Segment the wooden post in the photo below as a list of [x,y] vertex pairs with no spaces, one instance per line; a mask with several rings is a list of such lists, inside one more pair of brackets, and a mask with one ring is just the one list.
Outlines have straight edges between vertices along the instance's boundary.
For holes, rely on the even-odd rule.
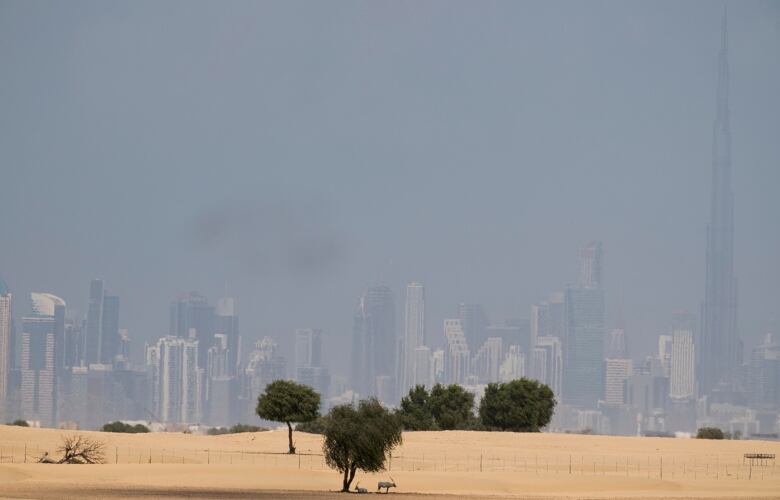
[[116,446],[115,449],[115,464],[118,464],[118,446]]
[[569,473],[571,476],[572,472],[572,457],[570,453],[569,460]]
[[24,450],[24,463],[27,463],[27,444],[25,441]]

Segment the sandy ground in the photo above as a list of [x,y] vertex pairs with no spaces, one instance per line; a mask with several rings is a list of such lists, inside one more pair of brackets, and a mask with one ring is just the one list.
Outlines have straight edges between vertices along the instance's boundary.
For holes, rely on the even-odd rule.
[[[762,465],[743,463],[743,453],[780,453],[780,443],[756,441],[712,441],[683,439],[504,433],[452,432],[405,432],[403,445],[394,451],[389,471],[372,475],[358,474],[356,480],[370,491],[375,491],[377,481],[393,478],[399,487],[391,492],[395,498],[463,498],[479,496],[529,498],[780,498],[780,465],[770,461]],[[295,438],[300,456],[287,456],[285,430],[221,436],[200,436],[177,433],[161,433],[136,435],[82,432],[105,442],[107,465],[49,465],[33,463],[46,450],[53,455],[62,435],[73,431],[0,426],[0,498],[280,498],[339,498],[340,474],[326,467],[321,456],[321,437],[297,432]]]

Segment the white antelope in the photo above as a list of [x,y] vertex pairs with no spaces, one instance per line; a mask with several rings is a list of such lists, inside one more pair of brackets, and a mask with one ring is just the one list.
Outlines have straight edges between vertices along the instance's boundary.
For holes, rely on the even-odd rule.
[[396,485],[391,475],[390,477],[391,481],[382,481],[378,482],[378,487],[377,491],[381,491],[382,487],[386,490],[385,493],[389,493],[389,488],[393,488],[397,486]]
[[368,492],[367,488],[362,488],[358,485],[361,484],[358,482],[355,486],[355,492],[360,494],[363,493],[368,493]]

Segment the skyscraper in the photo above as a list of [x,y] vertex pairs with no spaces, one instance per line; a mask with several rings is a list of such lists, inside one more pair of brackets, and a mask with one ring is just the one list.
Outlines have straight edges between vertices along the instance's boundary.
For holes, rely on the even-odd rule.
[[377,377],[383,376],[382,382],[383,390],[388,394],[390,384],[394,379],[396,368],[397,337],[395,327],[395,309],[392,291],[387,286],[379,285],[367,289],[361,298],[353,319],[352,368],[352,378],[353,386],[361,396],[377,395]]
[[734,197],[731,179],[731,144],[728,96],[729,82],[727,20],[724,12],[722,28],[721,45],[718,61],[718,76],[716,100],[716,115],[713,128],[712,171],[710,210],[710,219],[707,230],[705,298],[703,303],[701,341],[697,342],[698,370],[697,378],[701,394],[707,394],[720,382],[732,383],[736,369],[741,363],[741,348],[737,331],[737,281],[734,275],[733,248],[734,230]]
[[576,286],[567,286],[564,295],[565,316],[566,320],[565,337],[563,344],[564,359],[563,399],[565,403],[585,407],[594,408],[602,395],[603,389],[605,318],[604,290],[602,288],[601,245],[598,241],[589,244],[580,251],[580,284]]
[[201,415],[201,390],[202,372],[198,365],[198,341],[193,339],[186,339],[169,336],[160,339],[157,346],[158,363],[159,405],[157,416],[164,422],[175,423],[196,423],[200,421]]
[[295,377],[298,382],[309,386],[313,388],[322,396],[323,400],[327,397],[330,384],[330,375],[328,369],[322,366],[322,333],[320,329],[303,328],[295,330]]
[[86,329],[84,337],[85,346],[83,351],[85,355],[85,364],[100,363],[102,334],[101,334],[104,292],[104,285],[103,280],[97,279],[93,279],[90,283],[86,325]]
[[534,378],[547,385],[552,389],[557,399],[560,400],[560,396],[562,389],[563,367],[563,358],[561,341],[558,337],[552,336],[545,336],[537,338],[537,343],[534,349],[534,363],[533,378]]
[[481,346],[487,339],[487,329],[490,323],[488,318],[483,308],[480,304],[470,304],[462,303],[458,305],[458,315],[468,344],[474,348]]
[[295,369],[310,366],[321,366],[321,361],[322,333],[320,329],[303,328],[295,330]]
[[0,276],[0,408],[0,418],[5,418],[4,412],[7,404],[6,399],[7,399],[8,379],[10,371],[11,348],[11,304],[12,296],[6,284]]
[[445,319],[444,324],[444,330],[446,346],[444,354],[444,376],[447,383],[452,384],[467,384],[470,373],[470,354],[461,319]]
[[603,254],[602,243],[599,241],[593,241],[581,248],[579,253],[580,257],[580,270],[579,285],[586,287],[598,287],[602,286],[603,260]]
[[215,325],[216,333],[220,333],[227,336],[228,376],[237,376],[241,360],[241,338],[239,330],[239,318],[235,312],[235,307],[233,298],[225,297],[219,299],[216,306]]
[[400,371],[402,379],[399,384],[401,395],[405,395],[415,382],[417,367],[415,367],[416,349],[426,345],[425,332],[425,293],[424,286],[419,283],[408,283],[406,290],[403,348],[403,363]]
[[199,340],[199,358],[198,362],[200,366],[207,366],[207,352],[213,339],[215,331],[215,314],[214,307],[209,304],[207,298],[195,291],[181,296],[170,305],[170,335],[178,337],[191,338]]
[[53,426],[56,422],[57,398],[57,349],[62,340],[64,333],[65,303],[60,297],[46,293],[31,293],[31,314],[23,318],[21,374],[21,409],[23,418],[29,420],[39,420],[43,426]]
[[119,312],[120,304],[119,297],[110,295],[106,295],[103,299],[103,311],[101,321],[100,362],[104,364],[112,364],[119,351],[119,343],[120,339],[119,330]]
[[694,344],[695,316],[685,313],[677,313],[673,316],[672,333],[672,341],[670,365],[670,398],[675,399],[693,399],[695,395],[694,377],[695,373],[695,348]]

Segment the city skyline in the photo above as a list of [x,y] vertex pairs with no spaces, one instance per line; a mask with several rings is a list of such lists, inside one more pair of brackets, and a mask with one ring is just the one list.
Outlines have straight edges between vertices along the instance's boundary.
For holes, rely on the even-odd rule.
[[[124,325],[133,335],[154,341],[167,317],[165,303],[182,291],[199,290],[214,299],[226,281],[241,310],[244,335],[253,339],[311,324],[346,340],[351,334],[351,319],[340,308],[380,277],[396,293],[413,279],[427,284],[429,329],[453,314],[452,303],[481,303],[491,318],[526,316],[525,308],[577,276],[576,250],[583,243],[598,238],[605,248],[608,329],[614,327],[614,305],[622,295],[629,342],[646,351],[666,326],[669,310],[698,310],[702,301],[714,106],[723,4],[689,2],[676,8],[564,4],[566,9],[539,4],[507,5],[486,12],[455,2],[451,20],[439,19],[434,8],[386,13],[378,6],[362,6],[357,13],[367,30],[351,23],[344,13],[316,6],[348,35],[329,44],[292,44],[289,58],[275,60],[262,41],[327,40],[331,32],[319,25],[287,27],[297,13],[282,4],[214,11],[206,4],[190,6],[205,27],[196,34],[169,14],[134,5],[103,15],[86,4],[49,12],[33,4],[4,4],[2,56],[14,81],[0,95],[9,112],[3,119],[4,181],[0,190],[12,211],[0,221],[2,275],[19,297],[40,289],[57,293],[82,315],[88,307],[83,281],[101,277],[120,298]],[[773,327],[780,275],[774,257],[780,241],[773,216],[780,208],[770,187],[778,184],[776,140],[780,71],[773,49],[778,43],[773,6],[748,2],[730,6],[731,122],[739,243],[734,256],[740,279],[740,330],[750,349]],[[233,88],[203,71],[211,51],[235,55],[222,61],[224,73],[258,86]],[[46,29],[25,60],[8,52],[28,33],[33,19]],[[294,61],[306,60],[311,49],[323,63],[324,79],[314,79]],[[161,54],[178,55],[185,40],[193,53],[176,68],[168,68]],[[175,92],[178,70],[190,72],[193,86]],[[148,63],[161,70],[154,81],[133,70]],[[151,112],[163,113],[150,133],[142,132]],[[159,86],[182,97],[166,100],[151,90]],[[452,64],[454,75],[431,63],[438,57]],[[136,47],[132,34],[141,32],[149,44]],[[288,31],[266,24],[277,15]],[[35,195],[50,184],[59,186],[48,196]],[[475,32],[474,44],[463,42],[462,32]],[[289,116],[290,122],[269,122],[267,116]],[[244,133],[217,127],[233,121]],[[615,92],[602,93],[604,81],[613,82]],[[375,196],[380,185],[397,196]],[[301,149],[288,142],[287,135],[309,146]],[[212,96],[225,95],[225,106],[218,106]],[[100,126],[113,108],[111,126]],[[299,95],[317,96],[307,106]],[[35,129],[29,140],[18,134]]]
[[[779,199],[780,151],[770,132],[780,130],[780,62],[766,42],[780,41],[780,32],[764,24],[767,7],[755,1],[732,6],[684,3],[677,12],[651,5],[603,4],[591,10],[569,1],[565,14],[543,3],[510,4],[472,16],[473,5],[454,2],[452,19],[442,20],[431,3],[404,7],[360,6],[353,25],[338,8],[312,6],[345,31],[338,37],[319,24],[299,40],[281,27],[299,15],[285,3],[248,6],[260,16],[237,31],[241,11],[230,5],[214,19],[211,3],[193,3],[194,18],[203,17],[207,46],[188,23],[160,31],[158,7],[127,5],[103,17],[87,3],[71,34],[53,22],[29,54],[41,53],[48,69],[60,64],[58,40],[71,48],[61,78],[42,79],[48,99],[35,104],[26,85],[0,90],[0,102],[13,95],[10,119],[33,124],[36,109],[51,119],[29,136],[52,148],[0,138],[14,167],[1,173],[0,195],[12,208],[0,229],[9,238],[0,250],[0,390],[6,414],[47,425],[95,426],[107,418],[148,418],[170,426],[220,424],[253,419],[257,396],[271,380],[290,379],[316,388],[323,407],[371,396],[392,407],[416,384],[459,384],[480,400],[488,384],[530,377],[550,386],[559,402],[550,429],[623,434],[689,432],[707,424],[755,435],[780,430],[780,322]],[[55,9],[2,4],[0,13],[45,22]],[[0,15],[0,61],[7,53],[2,42],[23,36]],[[155,84],[130,67],[160,64]],[[12,58],[12,74],[40,71]],[[183,55],[172,70],[158,54]],[[145,98],[159,104],[149,124]],[[134,34],[147,32],[149,45],[136,46]],[[279,26],[265,24],[265,13],[280,17]],[[191,87],[182,86],[179,72],[189,72]],[[289,44],[287,50],[269,51],[269,43]],[[169,99],[157,102],[159,89],[170,90]],[[68,175],[49,166],[61,161]],[[480,35],[464,44],[463,32]]]

